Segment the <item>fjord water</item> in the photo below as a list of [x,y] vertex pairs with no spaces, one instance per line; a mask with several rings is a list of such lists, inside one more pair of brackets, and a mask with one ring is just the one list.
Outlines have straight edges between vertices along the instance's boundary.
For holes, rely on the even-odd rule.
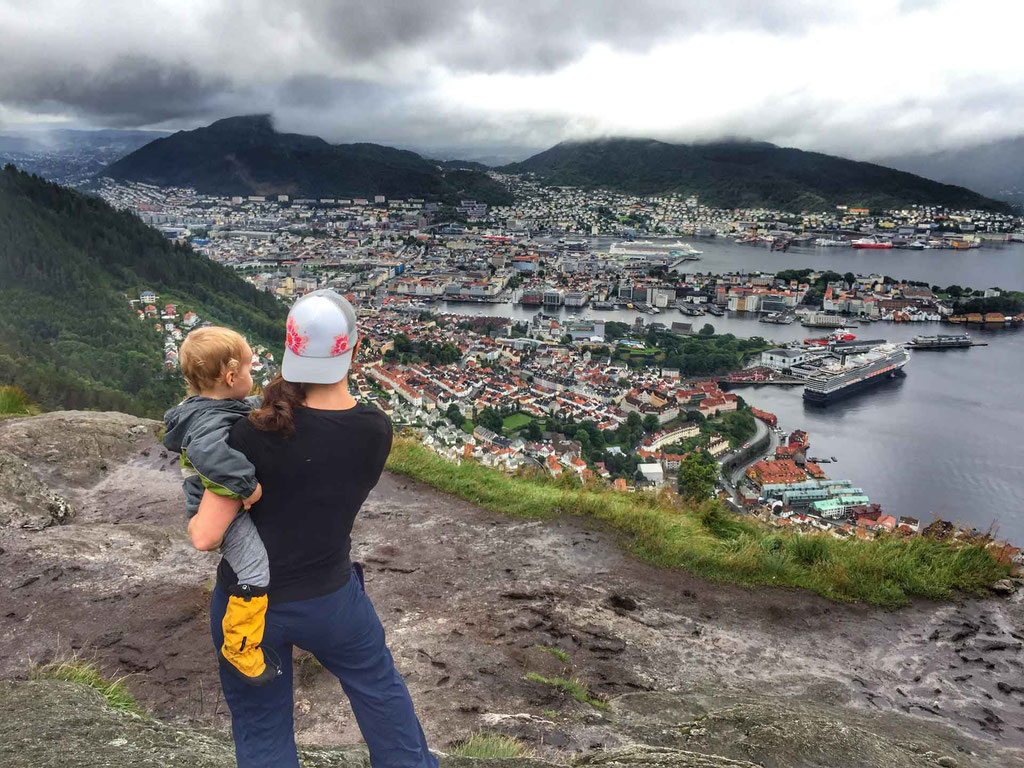
[[[984,528],[996,522],[999,533],[1019,545],[1024,544],[1024,329],[969,329],[975,340],[989,345],[967,349],[913,352],[904,378],[892,380],[824,408],[805,405],[800,388],[752,387],[735,390],[751,404],[777,414],[783,429],[803,428],[811,434],[811,456],[838,458],[837,463],[823,465],[830,477],[849,479],[893,514],[914,516],[926,523],[936,517]],[[1024,244],[1007,244],[967,251],[863,251],[817,248],[775,253],[718,239],[693,241],[704,253],[700,260],[687,265],[693,272],[766,271],[805,267],[882,274],[936,284],[1024,290]],[[764,337],[784,342],[827,333],[818,329],[760,323],[755,317],[731,313],[726,317],[687,317],[671,309],[644,321],[711,323],[719,333]],[[933,323],[876,323],[850,327],[859,338],[907,341],[916,335],[961,331],[959,327]],[[537,310],[510,305],[445,304],[442,311],[529,319]],[[624,311],[601,312],[584,307],[582,314],[632,323],[637,313]]]

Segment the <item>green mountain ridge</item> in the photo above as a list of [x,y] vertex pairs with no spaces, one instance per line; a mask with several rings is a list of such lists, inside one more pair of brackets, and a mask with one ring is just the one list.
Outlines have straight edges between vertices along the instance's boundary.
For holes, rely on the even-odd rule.
[[275,298],[250,286],[229,270],[182,245],[173,244],[130,213],[115,210],[98,198],[87,196],[6,166],[0,173],[0,385],[17,385],[42,407],[118,410],[137,415],[157,416],[183,392],[179,375],[163,372],[163,340],[151,322],[141,322],[127,300],[146,288],[199,314],[202,319],[230,326],[273,349],[280,349],[286,310]]
[[381,194],[391,198],[419,197],[453,204],[463,199],[477,199],[494,205],[511,201],[510,193],[478,168],[432,162],[411,151],[369,143],[331,144],[318,137],[276,131],[268,114],[224,118],[208,126],[158,139],[111,164],[100,175],[119,180],[131,180],[163,186],[193,187],[201,193],[223,195],[263,195],[286,194],[296,197],[370,197]]
[[842,205],[880,209],[918,204],[993,211],[1009,211],[1009,206],[962,187],[944,184],[886,167],[798,149],[782,148],[766,142],[732,141],[698,144],[674,144],[640,138],[612,138],[587,141],[564,142],[525,160],[498,169],[510,173],[533,173],[548,184],[594,188],[600,187],[643,196],[679,192],[698,195],[702,203],[718,207],[775,208],[792,211],[829,209]]

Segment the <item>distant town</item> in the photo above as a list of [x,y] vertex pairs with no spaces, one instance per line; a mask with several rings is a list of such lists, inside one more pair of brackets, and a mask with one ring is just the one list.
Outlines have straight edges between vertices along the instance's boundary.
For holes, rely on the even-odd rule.
[[[1023,240],[1021,219],[1002,214],[921,207],[884,213],[845,207],[829,213],[710,209],[683,195],[647,198],[566,188],[545,188],[519,177],[498,177],[515,191],[515,205],[492,208],[468,199],[452,209],[420,199],[291,199],[287,196],[222,198],[134,183],[103,182],[102,197],[240,273],[247,281],[288,301],[316,289],[331,288],[350,296],[359,308],[364,344],[352,377],[357,388],[424,444],[453,463],[471,460],[509,472],[535,471],[626,491],[682,487],[687,462],[714,462],[712,494],[775,525],[825,530],[839,537],[868,537],[881,530],[913,534],[923,530],[920,520],[882,509],[855,480],[828,476],[832,457],[814,455],[812,436],[745,402],[738,389],[750,384],[805,387],[804,399],[839,397],[850,382],[898,374],[907,361],[906,345],[860,340],[850,329],[886,322],[946,321],[957,332],[942,336],[921,336],[908,346],[970,345],[969,326],[1020,326],[1024,313],[1003,311],[1005,287],[927,285],[880,274],[861,275],[810,269],[715,273],[700,271],[701,244],[720,237],[767,250],[810,247],[974,249],[992,242]],[[181,335],[202,321],[192,308],[168,304],[150,292],[129,298],[136,313],[160,332],[168,368],[174,368]],[[714,318],[728,314],[755,315],[770,328],[797,322],[811,329],[804,340],[775,346],[763,338],[715,334]],[[517,318],[459,312],[458,305],[501,304],[518,309]],[[275,371],[272,351],[258,348],[254,362],[257,381]],[[628,324],[601,314],[612,310],[632,312]],[[950,527],[946,535],[977,535]]]

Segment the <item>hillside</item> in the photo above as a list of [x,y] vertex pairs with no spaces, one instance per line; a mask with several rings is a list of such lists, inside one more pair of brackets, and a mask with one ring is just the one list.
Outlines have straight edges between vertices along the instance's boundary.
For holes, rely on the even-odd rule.
[[173,244],[129,213],[116,211],[103,202],[8,167],[0,171],[0,385],[17,385],[44,408],[114,408],[135,414],[158,415],[181,393],[178,375],[162,373],[162,341],[151,323],[141,323],[126,299],[148,288],[195,311],[205,319],[229,325],[274,348],[279,348],[286,310],[270,295],[256,290],[232,273],[186,247]]
[[502,167],[503,172],[536,174],[547,183],[587,188],[602,187],[635,194],[648,195],[677,191],[698,195],[703,204],[721,207],[768,207],[793,211],[830,209],[839,204],[882,209],[918,203],[970,209],[1005,210],[1007,205],[966,189],[936,182],[882,166],[758,142],[725,142],[701,144],[671,144],[652,140],[617,138],[578,142],[563,142],[522,162]]
[[413,152],[369,143],[331,145],[319,137],[277,132],[267,114],[225,118],[203,128],[178,133],[153,141],[110,165],[101,174],[115,179],[138,181],[163,186],[188,186],[202,193],[225,195],[257,195],[288,194],[294,197],[371,197],[378,194],[396,198],[419,197],[453,203],[467,197],[491,203],[509,202],[509,191],[478,170],[445,169]]
[[[507,495],[503,511],[490,511],[388,471],[367,499],[354,527],[352,556],[366,565],[366,584],[433,750],[452,752],[477,730],[517,738],[543,762],[477,763],[498,768],[554,768],[551,764],[642,768],[778,767],[909,768],[1024,766],[1024,692],[1019,681],[1024,595],[943,603],[920,601],[896,611],[833,602],[802,590],[714,583],[677,568],[642,561],[661,536],[625,537],[591,511],[561,507],[544,518],[525,517],[519,496]],[[0,422],[0,645],[0,765],[21,767],[232,766],[228,719],[209,642],[209,581],[220,556],[191,548],[184,530],[177,457],[162,450],[156,438],[159,423],[111,413],[58,412]],[[367,768],[355,720],[335,677],[301,654],[293,664],[298,742],[334,748],[303,750],[306,766]],[[134,696],[140,710],[174,725],[111,709],[99,695],[33,664],[90,662]],[[486,487],[486,504],[509,489]],[[731,549],[741,559],[750,548],[741,542]],[[820,562],[818,569],[842,571],[841,564]],[[443,767],[474,765],[445,759]]]

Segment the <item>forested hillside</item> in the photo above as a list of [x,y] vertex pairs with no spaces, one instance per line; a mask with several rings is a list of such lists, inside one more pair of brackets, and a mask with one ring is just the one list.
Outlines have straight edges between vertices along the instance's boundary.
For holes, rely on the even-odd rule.
[[830,209],[837,205],[890,208],[914,204],[938,205],[961,209],[1009,210],[1006,204],[985,197],[966,188],[940,183],[882,166],[818,153],[778,147],[769,143],[733,141],[698,144],[671,144],[654,140],[621,138],[562,143],[502,170],[515,173],[533,173],[550,184],[588,188],[601,187],[642,195],[655,195],[674,191],[698,195],[703,204],[721,207],[768,207],[793,211]]
[[162,372],[162,338],[150,322],[141,322],[127,300],[147,289],[175,299],[208,320],[230,326],[275,349],[280,347],[286,310],[274,297],[253,288],[231,272],[184,246],[173,244],[129,213],[117,211],[98,198],[89,197],[7,166],[0,173],[0,385],[17,385],[43,408],[97,408],[158,417],[182,392],[179,376]]

